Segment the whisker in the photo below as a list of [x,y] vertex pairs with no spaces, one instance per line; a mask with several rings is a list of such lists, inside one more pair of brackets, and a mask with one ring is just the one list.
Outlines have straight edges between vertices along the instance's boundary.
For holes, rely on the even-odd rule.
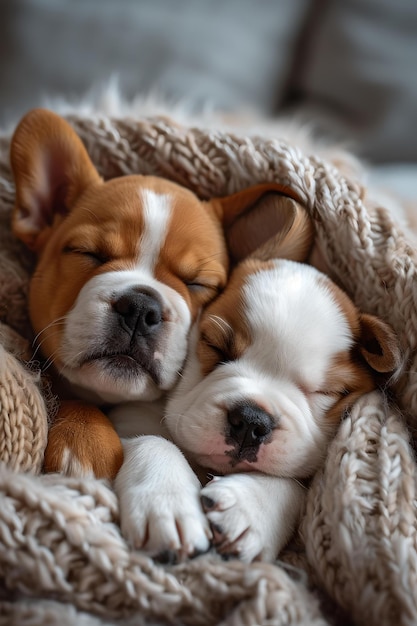
[[58,324],[58,323],[62,324],[67,318],[66,314],[65,316],[59,317],[52,321],[37,334],[33,340],[32,344],[32,348],[34,346],[37,340],[40,336],[43,333],[48,329],[53,326]]
[[222,318],[216,315],[210,315],[209,318],[211,320],[216,324],[225,335],[228,335],[233,332],[231,325]]
[[295,478],[291,479],[295,482],[306,491],[307,491],[307,489],[306,485],[302,483],[299,479]]
[[[58,318],[57,318],[51,322],[36,335],[32,342],[32,349],[35,345],[37,343],[39,338],[44,332],[48,330],[54,326],[58,326],[63,325],[68,316],[63,316]],[[32,355],[32,359],[34,359],[45,340],[51,335],[49,334],[40,342],[38,344]]]
[[83,210],[89,213],[93,216],[97,223],[100,223],[100,219],[98,215],[97,214],[93,212],[93,210],[87,207],[82,207],[82,211]]
[[71,355],[71,359],[73,360],[77,360],[78,358],[79,357],[83,355],[85,356],[85,351],[84,349],[80,349],[79,352],[74,355]]
[[52,337],[57,334],[58,334],[58,329],[56,332],[50,333],[49,332],[48,336],[43,338],[42,341],[39,342],[33,354],[34,357],[38,351],[43,344],[48,338]]
[[36,357],[43,344],[47,339],[52,337],[57,334],[59,334],[56,332],[54,333],[49,333],[48,336],[43,339],[38,345],[31,356],[31,360],[34,360]]
[[42,366],[42,370],[43,374],[45,372],[53,365],[56,354],[60,351],[58,350],[51,354]]
[[[64,363],[61,369],[61,375],[62,373],[65,377],[65,370],[80,366],[80,364],[78,363],[70,365]],[[71,355],[71,358],[72,362],[77,360],[79,356],[85,355],[85,351],[82,349],[77,353],[73,355]],[[56,350],[53,356],[55,356],[59,351],[60,350]]]

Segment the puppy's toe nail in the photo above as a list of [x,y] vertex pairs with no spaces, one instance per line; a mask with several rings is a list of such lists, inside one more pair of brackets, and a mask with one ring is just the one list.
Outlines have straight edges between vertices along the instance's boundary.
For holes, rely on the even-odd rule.
[[211,498],[207,496],[203,495],[201,496],[201,500],[203,507],[206,511],[209,510],[213,509],[216,505],[215,501]]
[[211,523],[211,526],[213,531],[215,535],[223,535],[224,531],[223,529],[220,525],[213,523]]
[[173,550],[166,549],[154,556],[154,560],[159,563],[169,565],[174,565],[178,562],[178,557],[177,553]]

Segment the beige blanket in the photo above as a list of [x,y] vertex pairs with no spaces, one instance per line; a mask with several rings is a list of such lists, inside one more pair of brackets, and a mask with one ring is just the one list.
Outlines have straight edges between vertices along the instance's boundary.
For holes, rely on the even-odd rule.
[[394,385],[398,410],[379,391],[362,398],[342,423],[322,470],[313,480],[299,536],[277,564],[225,562],[212,553],[178,566],[162,567],[128,548],[118,529],[117,500],[105,482],[38,475],[46,434],[45,396],[35,373],[22,365],[11,353],[25,355],[24,338],[31,338],[26,311],[27,280],[33,260],[10,235],[9,219],[14,193],[8,162],[9,137],[0,138],[0,339],[0,458],[3,462],[0,471],[0,623],[22,626],[53,624],[85,626],[108,624],[270,625],[301,624],[312,626],[332,624],[416,625],[417,619],[416,467],[407,428],[414,429],[417,421],[417,284],[416,255],[385,209],[375,207],[359,184],[347,181],[335,167],[265,132],[262,137],[235,136],[223,131],[181,128],[164,119],[112,119],[94,116],[71,118],[98,168],[105,177],[137,172],[164,175],[188,186],[203,197],[225,195],[258,182],[277,181],[293,188],[312,213],[322,251],[336,277],[362,310],[380,315],[394,327],[400,337],[405,365]]

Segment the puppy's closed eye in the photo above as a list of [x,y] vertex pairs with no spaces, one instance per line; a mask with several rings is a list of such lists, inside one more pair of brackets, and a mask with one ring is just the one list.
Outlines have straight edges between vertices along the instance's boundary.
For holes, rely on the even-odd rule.
[[81,258],[85,259],[93,263],[97,266],[102,265],[109,262],[110,257],[107,253],[97,250],[80,247],[72,246],[66,246],[63,250],[64,255],[77,255]]
[[226,273],[222,264],[214,257],[204,257],[197,260],[193,255],[188,257],[175,259],[171,269],[175,269],[175,274],[183,283],[186,287],[192,299],[200,306],[206,305],[214,299],[225,286],[226,278]]
[[250,343],[249,336],[245,330],[245,325],[237,326],[233,325],[222,316],[212,314],[208,313],[202,320],[200,327],[200,338],[198,348],[198,355],[202,368],[203,373],[206,375],[212,371],[216,366],[238,360],[243,354]]
[[229,362],[237,358],[235,332],[229,321],[225,319],[224,315],[220,315],[208,312],[202,319],[200,326],[200,338],[198,348],[198,355],[203,371],[205,375],[212,371],[218,365]]
[[185,279],[184,282],[191,296],[197,300],[200,305],[204,305],[208,303],[212,300],[218,295],[220,288],[220,284],[210,284],[202,279],[196,278],[194,279]]
[[228,342],[220,341],[218,337],[212,336],[205,333],[207,332],[201,332],[198,348],[198,354],[202,369],[205,375],[212,371],[217,365],[226,363],[234,359]]

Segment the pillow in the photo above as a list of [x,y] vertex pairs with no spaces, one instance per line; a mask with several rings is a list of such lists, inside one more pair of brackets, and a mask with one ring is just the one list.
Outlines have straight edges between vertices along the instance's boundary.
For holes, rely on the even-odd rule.
[[354,149],[364,156],[375,161],[404,161],[417,160],[417,142],[415,136],[417,123],[417,0],[332,0],[318,3],[314,17],[310,24],[302,53],[301,71],[296,79],[296,86],[303,102],[302,110],[311,114],[319,120],[321,129],[350,140]]
[[4,61],[0,66],[1,102],[0,117],[6,113],[15,120],[28,109],[42,103],[42,98],[60,95],[79,97],[93,84],[100,85],[114,74],[118,74],[121,92],[128,97],[156,91],[163,96],[227,110],[256,109],[266,113],[273,110],[284,89],[297,37],[310,0],[143,0],[136,2],[129,0],[42,0],[2,0],[0,10],[0,35]]

